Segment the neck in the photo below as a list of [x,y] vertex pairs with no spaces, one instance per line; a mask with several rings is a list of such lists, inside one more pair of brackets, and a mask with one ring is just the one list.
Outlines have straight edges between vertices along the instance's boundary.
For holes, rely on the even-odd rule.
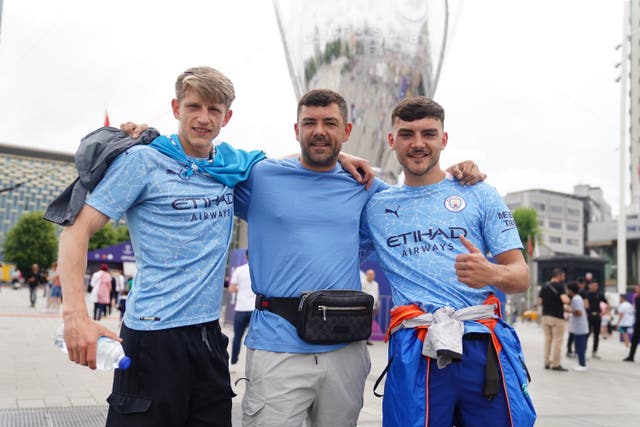
[[438,183],[444,180],[447,174],[442,170],[438,168],[437,170],[432,170],[423,175],[414,175],[405,173],[405,185],[414,187],[430,185]]

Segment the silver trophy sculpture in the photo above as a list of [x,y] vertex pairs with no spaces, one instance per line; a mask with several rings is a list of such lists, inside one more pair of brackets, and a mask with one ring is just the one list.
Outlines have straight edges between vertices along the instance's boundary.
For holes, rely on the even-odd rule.
[[327,88],[342,93],[350,106],[350,119],[354,125],[350,140],[345,146],[345,151],[368,159],[385,181],[396,183],[401,168],[386,142],[386,135],[390,127],[390,111],[397,102],[407,96],[423,95],[434,96],[445,48],[448,28],[448,4],[446,0],[273,0],[276,15],[294,89],[298,98],[312,88]]

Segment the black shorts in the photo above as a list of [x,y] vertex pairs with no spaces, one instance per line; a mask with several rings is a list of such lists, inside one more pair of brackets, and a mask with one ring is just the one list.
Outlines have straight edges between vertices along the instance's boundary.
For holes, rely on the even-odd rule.
[[116,427],[208,426],[231,427],[231,400],[234,395],[230,385],[227,347],[228,339],[221,331],[219,324],[215,321],[205,324],[154,331],[140,331],[129,329],[123,323],[120,335],[125,352],[132,360],[131,366],[126,370],[115,369],[112,394],[108,397],[109,408],[106,426]]

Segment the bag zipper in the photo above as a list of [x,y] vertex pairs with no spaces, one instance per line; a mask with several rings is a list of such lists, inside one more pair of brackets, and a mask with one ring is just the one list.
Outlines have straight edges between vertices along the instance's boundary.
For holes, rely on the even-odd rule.
[[318,311],[322,311],[323,313],[323,320],[326,321],[326,312],[329,311],[349,311],[366,310],[368,306],[333,306],[319,305],[318,307]]

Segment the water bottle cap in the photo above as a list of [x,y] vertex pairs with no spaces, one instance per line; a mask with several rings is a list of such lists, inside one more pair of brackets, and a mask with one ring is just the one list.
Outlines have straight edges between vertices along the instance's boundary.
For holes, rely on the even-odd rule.
[[118,366],[119,369],[124,370],[128,369],[131,363],[131,359],[127,356],[123,356],[120,360]]

